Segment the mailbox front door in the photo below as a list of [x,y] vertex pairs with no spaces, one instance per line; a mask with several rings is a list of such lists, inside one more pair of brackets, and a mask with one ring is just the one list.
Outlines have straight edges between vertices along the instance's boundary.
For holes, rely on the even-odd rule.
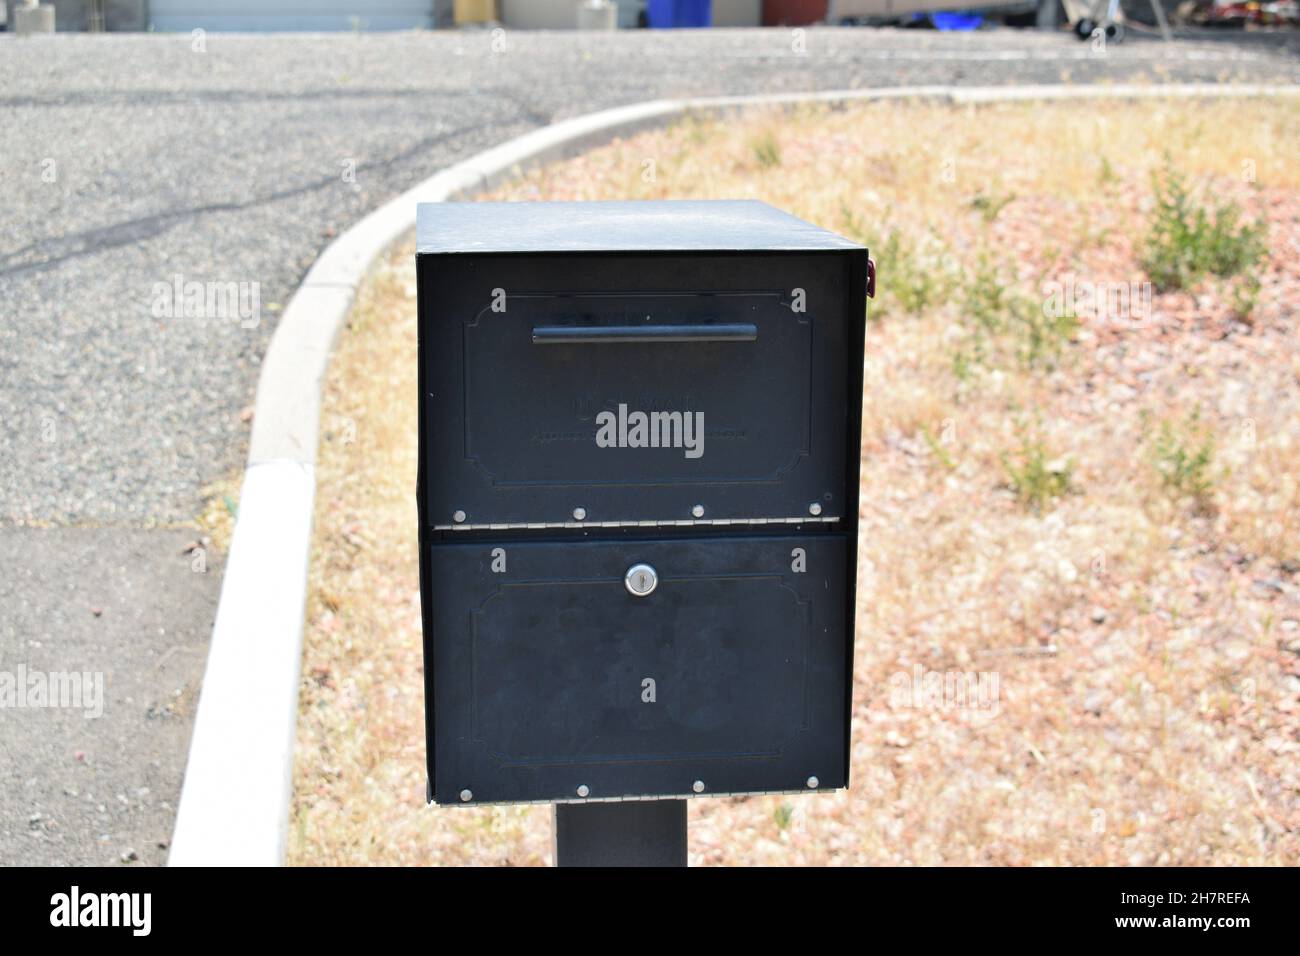
[[[428,423],[429,511],[440,529],[568,525],[579,508],[584,521],[608,527],[643,524],[834,520],[845,501],[846,330],[835,318],[843,312],[843,262],[824,257],[788,255],[771,258],[760,272],[743,256],[667,259],[650,275],[632,259],[592,257],[580,275],[602,277],[582,284],[531,261],[518,262],[468,258],[454,264],[465,279],[441,299],[437,320],[429,324],[426,379],[439,414]],[[678,289],[664,291],[664,275],[676,276]]]
[[599,542],[461,544],[435,549],[431,564],[439,643],[429,684],[440,721],[436,758],[438,801],[513,801],[791,790],[844,785],[844,657],[841,595],[830,586],[845,572],[845,539],[838,535]]

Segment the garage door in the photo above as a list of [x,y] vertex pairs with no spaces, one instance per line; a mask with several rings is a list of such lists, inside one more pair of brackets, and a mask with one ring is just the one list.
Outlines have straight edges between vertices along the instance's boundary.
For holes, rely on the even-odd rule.
[[150,22],[154,30],[188,32],[196,28],[214,31],[256,32],[275,31],[395,30],[433,27],[433,0],[232,0],[150,0]]

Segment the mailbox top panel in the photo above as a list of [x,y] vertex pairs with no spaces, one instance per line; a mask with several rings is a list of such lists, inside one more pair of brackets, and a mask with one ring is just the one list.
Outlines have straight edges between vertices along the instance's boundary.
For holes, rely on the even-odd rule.
[[700,201],[656,201],[560,202],[456,202],[419,204],[417,220],[417,254],[468,254],[591,253],[711,251],[716,252],[850,250],[863,248],[859,245],[756,200]]

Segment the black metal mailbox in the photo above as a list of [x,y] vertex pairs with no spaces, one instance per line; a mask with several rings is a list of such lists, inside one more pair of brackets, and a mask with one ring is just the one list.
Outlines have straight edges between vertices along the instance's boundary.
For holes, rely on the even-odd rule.
[[857,527],[863,327],[870,267],[865,248],[757,202],[613,202],[422,204],[418,216],[420,415],[419,514],[430,794],[438,803],[548,802],[838,788],[847,785]]

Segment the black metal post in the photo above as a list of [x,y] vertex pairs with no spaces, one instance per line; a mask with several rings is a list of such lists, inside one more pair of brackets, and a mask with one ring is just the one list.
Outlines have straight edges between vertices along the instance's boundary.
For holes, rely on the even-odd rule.
[[557,866],[568,867],[596,866],[613,867],[684,867],[687,863],[687,819],[686,800],[630,801],[559,804],[555,805],[555,857]]

